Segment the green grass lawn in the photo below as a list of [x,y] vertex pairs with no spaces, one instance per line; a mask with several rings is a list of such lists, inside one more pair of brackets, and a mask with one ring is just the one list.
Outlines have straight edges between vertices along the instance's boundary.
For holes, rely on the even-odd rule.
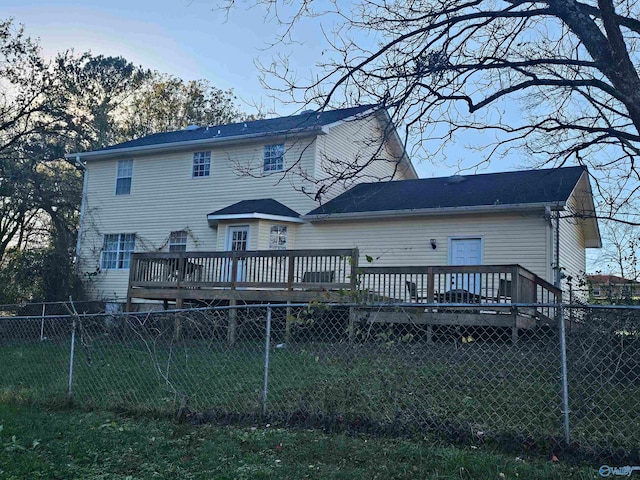
[[[476,441],[477,431],[488,437],[514,438],[532,437],[545,454],[549,449],[549,439],[562,437],[558,375],[557,368],[531,356],[497,347],[487,355],[475,344],[459,350],[442,350],[444,358],[409,344],[400,351],[382,346],[346,348],[344,344],[302,343],[271,351],[270,378],[267,412],[274,418],[285,419],[301,412],[303,416],[339,417],[380,426],[402,423],[426,431],[433,427],[446,435],[456,434],[455,441]],[[231,347],[222,342],[191,341],[173,344],[93,338],[88,346],[77,342],[73,387],[74,403],[86,409],[157,413],[167,416],[175,415],[183,399],[188,398],[188,407],[192,412],[216,411],[254,418],[262,411],[264,362],[262,342],[242,341]],[[69,343],[39,342],[7,344],[0,347],[0,400],[16,404],[61,405],[68,385]],[[640,399],[640,386],[629,386],[624,389],[608,389],[602,400],[594,397],[588,401],[611,409],[611,414],[604,416],[588,410],[574,425],[574,437],[607,446],[628,448],[638,445],[638,432],[633,418]],[[572,406],[577,413],[580,399],[574,398]]]
[[195,426],[167,420],[125,416],[101,411],[47,410],[34,406],[17,406],[0,403],[0,478],[5,479],[169,479],[260,479],[271,478],[294,479],[312,478],[319,479],[401,479],[598,479],[597,466],[575,467],[542,459],[519,458],[493,453],[481,447],[458,448],[442,446],[432,439],[414,440],[376,438],[365,436],[328,435],[315,431],[277,429],[263,425],[242,428],[238,427]]

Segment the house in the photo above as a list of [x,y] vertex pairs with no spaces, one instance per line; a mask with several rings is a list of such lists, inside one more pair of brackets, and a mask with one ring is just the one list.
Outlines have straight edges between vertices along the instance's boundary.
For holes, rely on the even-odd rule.
[[587,275],[587,284],[590,301],[601,303],[629,303],[640,300],[640,282],[614,275],[609,274],[607,275],[599,274],[597,275]]
[[[131,252],[217,251],[235,249],[257,250],[307,248],[297,237],[299,227],[305,223],[300,216],[359,181],[418,178],[395,130],[389,130],[390,121],[386,113],[367,105],[318,113],[309,111],[299,115],[201,128],[189,127],[178,132],[159,133],[99,150],[68,155],[85,166],[83,200],[77,249],[78,269],[88,280],[89,294],[96,298],[123,301],[127,297]],[[333,181],[337,164],[343,169],[353,169],[354,176],[345,175],[341,182]]]
[[[423,179],[419,179],[385,111],[370,105],[220,126],[192,127],[176,132],[161,133],[94,151],[69,155],[85,165],[83,202],[78,249],[78,268],[90,278],[89,287],[92,297],[122,301],[132,297],[151,299],[218,298],[222,287],[235,292],[236,281],[245,287],[285,286],[290,292],[304,284],[354,286],[353,266],[384,268],[425,266],[494,266],[504,289],[516,277],[504,277],[508,265],[519,268],[523,279],[535,279],[536,285],[552,290],[557,263],[566,275],[585,271],[585,249],[601,245],[587,169],[580,167]],[[447,271],[442,292],[484,290],[484,298],[489,296],[489,270],[485,267],[454,284],[453,270]],[[396,280],[392,292],[379,292],[379,298],[404,299],[418,285],[415,276]],[[309,258],[326,253],[327,262],[340,262],[357,247],[350,265],[312,267]],[[305,263],[294,267],[293,254],[305,256]],[[132,260],[140,264],[129,277]],[[244,298],[254,298],[244,289]]]

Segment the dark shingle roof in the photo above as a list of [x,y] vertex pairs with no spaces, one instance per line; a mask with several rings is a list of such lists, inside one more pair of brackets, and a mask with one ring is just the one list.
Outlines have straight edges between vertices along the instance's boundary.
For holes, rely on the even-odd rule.
[[463,207],[545,203],[549,204],[566,201],[586,167],[573,167],[461,176],[359,184],[346,192],[308,213],[309,216],[320,215],[409,210],[418,210]]
[[273,199],[258,199],[254,200],[244,200],[208,214],[209,216],[226,215],[238,215],[258,213],[272,215],[299,218],[300,214],[279,202]]
[[149,135],[141,138],[110,146],[100,150],[100,151],[168,144],[201,140],[231,138],[236,137],[281,134],[307,130],[311,131],[372,109],[372,105],[363,105],[361,106],[320,112],[308,112],[297,115],[222,125],[203,127]]

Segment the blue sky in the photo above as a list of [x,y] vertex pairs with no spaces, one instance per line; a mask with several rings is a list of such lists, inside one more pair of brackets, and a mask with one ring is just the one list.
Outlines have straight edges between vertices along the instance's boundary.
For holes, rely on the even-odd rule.
[[3,0],[2,16],[12,16],[18,23],[23,23],[31,36],[40,38],[45,54],[54,54],[59,51],[72,48],[79,52],[90,50],[95,54],[120,55],[136,64],[178,76],[186,80],[206,78],[219,88],[232,88],[246,101],[260,98],[263,94],[254,65],[254,59],[265,54],[262,50],[273,27],[265,23],[258,10],[236,12],[225,24],[223,12],[214,10],[214,0],[139,0],[83,1]]

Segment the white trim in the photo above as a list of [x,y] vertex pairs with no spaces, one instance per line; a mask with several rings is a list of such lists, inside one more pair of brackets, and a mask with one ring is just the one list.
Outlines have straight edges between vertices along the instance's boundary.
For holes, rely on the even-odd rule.
[[484,265],[484,253],[483,255],[484,247],[484,236],[480,235],[454,235],[448,237],[448,265],[453,265],[452,260],[452,251],[453,253],[452,245],[453,240],[480,240],[480,265]]
[[[289,229],[288,225],[274,224],[269,224],[268,250],[287,250],[289,242]],[[272,246],[272,235],[274,229],[278,229],[277,233],[279,236],[280,232],[279,229],[284,229],[284,238],[285,242],[284,244],[284,248],[278,248],[279,244]]]
[[305,223],[305,221],[298,217],[291,217],[253,212],[255,213],[236,214],[208,215],[207,219],[210,226],[215,226],[219,221],[232,220],[249,220],[256,219],[278,221],[292,223]]
[[565,202],[541,202],[539,203],[517,204],[485,205],[481,205],[456,207],[444,207],[419,209],[373,211],[360,212],[305,215],[301,216],[304,220],[312,222],[316,221],[366,219],[380,217],[393,217],[436,216],[484,212],[491,213],[495,213],[528,210],[533,210],[548,207],[552,210],[564,210]]
[[[212,159],[211,150],[199,150],[192,153],[191,172],[191,179],[211,178],[211,169]],[[205,154],[209,153],[208,158],[209,162],[208,164],[209,170],[207,175],[197,175],[199,176],[194,175],[195,171],[194,169],[195,167],[196,155],[201,154]],[[203,164],[198,164],[199,167]]]
[[[116,165],[116,172],[114,186],[114,196],[126,196],[131,195],[133,187],[134,165],[134,160],[130,158],[122,159],[117,160]],[[130,178],[131,181],[129,191],[128,193],[122,193],[118,194],[117,192],[118,180],[121,178]],[[119,170],[119,166],[121,162],[131,162],[131,177],[118,177]]]
[[243,141],[256,139],[261,140],[266,137],[283,137],[288,138],[302,136],[325,135],[326,133],[322,128],[318,127],[307,129],[291,129],[287,131],[270,132],[240,135],[225,137],[215,137],[203,139],[178,142],[174,142],[132,147],[128,147],[106,150],[99,150],[81,153],[74,153],[65,155],[65,158],[71,159],[76,157],[81,158],[90,159],[94,157],[99,157],[106,158],[138,153],[152,152],[160,150],[167,151],[181,150],[190,148],[208,145],[232,143],[239,143]]
[[[587,170],[583,172],[574,186],[571,193],[568,198],[573,198],[577,200],[581,197],[586,197],[589,203],[590,204],[586,207],[593,212],[594,218],[590,219],[595,223],[595,232],[596,238],[588,240],[585,237],[585,248],[602,248],[602,241],[594,203],[593,200],[593,195]],[[587,195],[578,195],[578,189],[583,179],[587,189]],[[589,219],[588,218],[584,220],[585,224]],[[582,226],[584,234],[585,227]]]
[[225,233],[225,251],[231,251],[231,237],[233,229],[240,230],[246,230],[247,234],[246,241],[247,251],[250,250],[251,225],[227,225]]

